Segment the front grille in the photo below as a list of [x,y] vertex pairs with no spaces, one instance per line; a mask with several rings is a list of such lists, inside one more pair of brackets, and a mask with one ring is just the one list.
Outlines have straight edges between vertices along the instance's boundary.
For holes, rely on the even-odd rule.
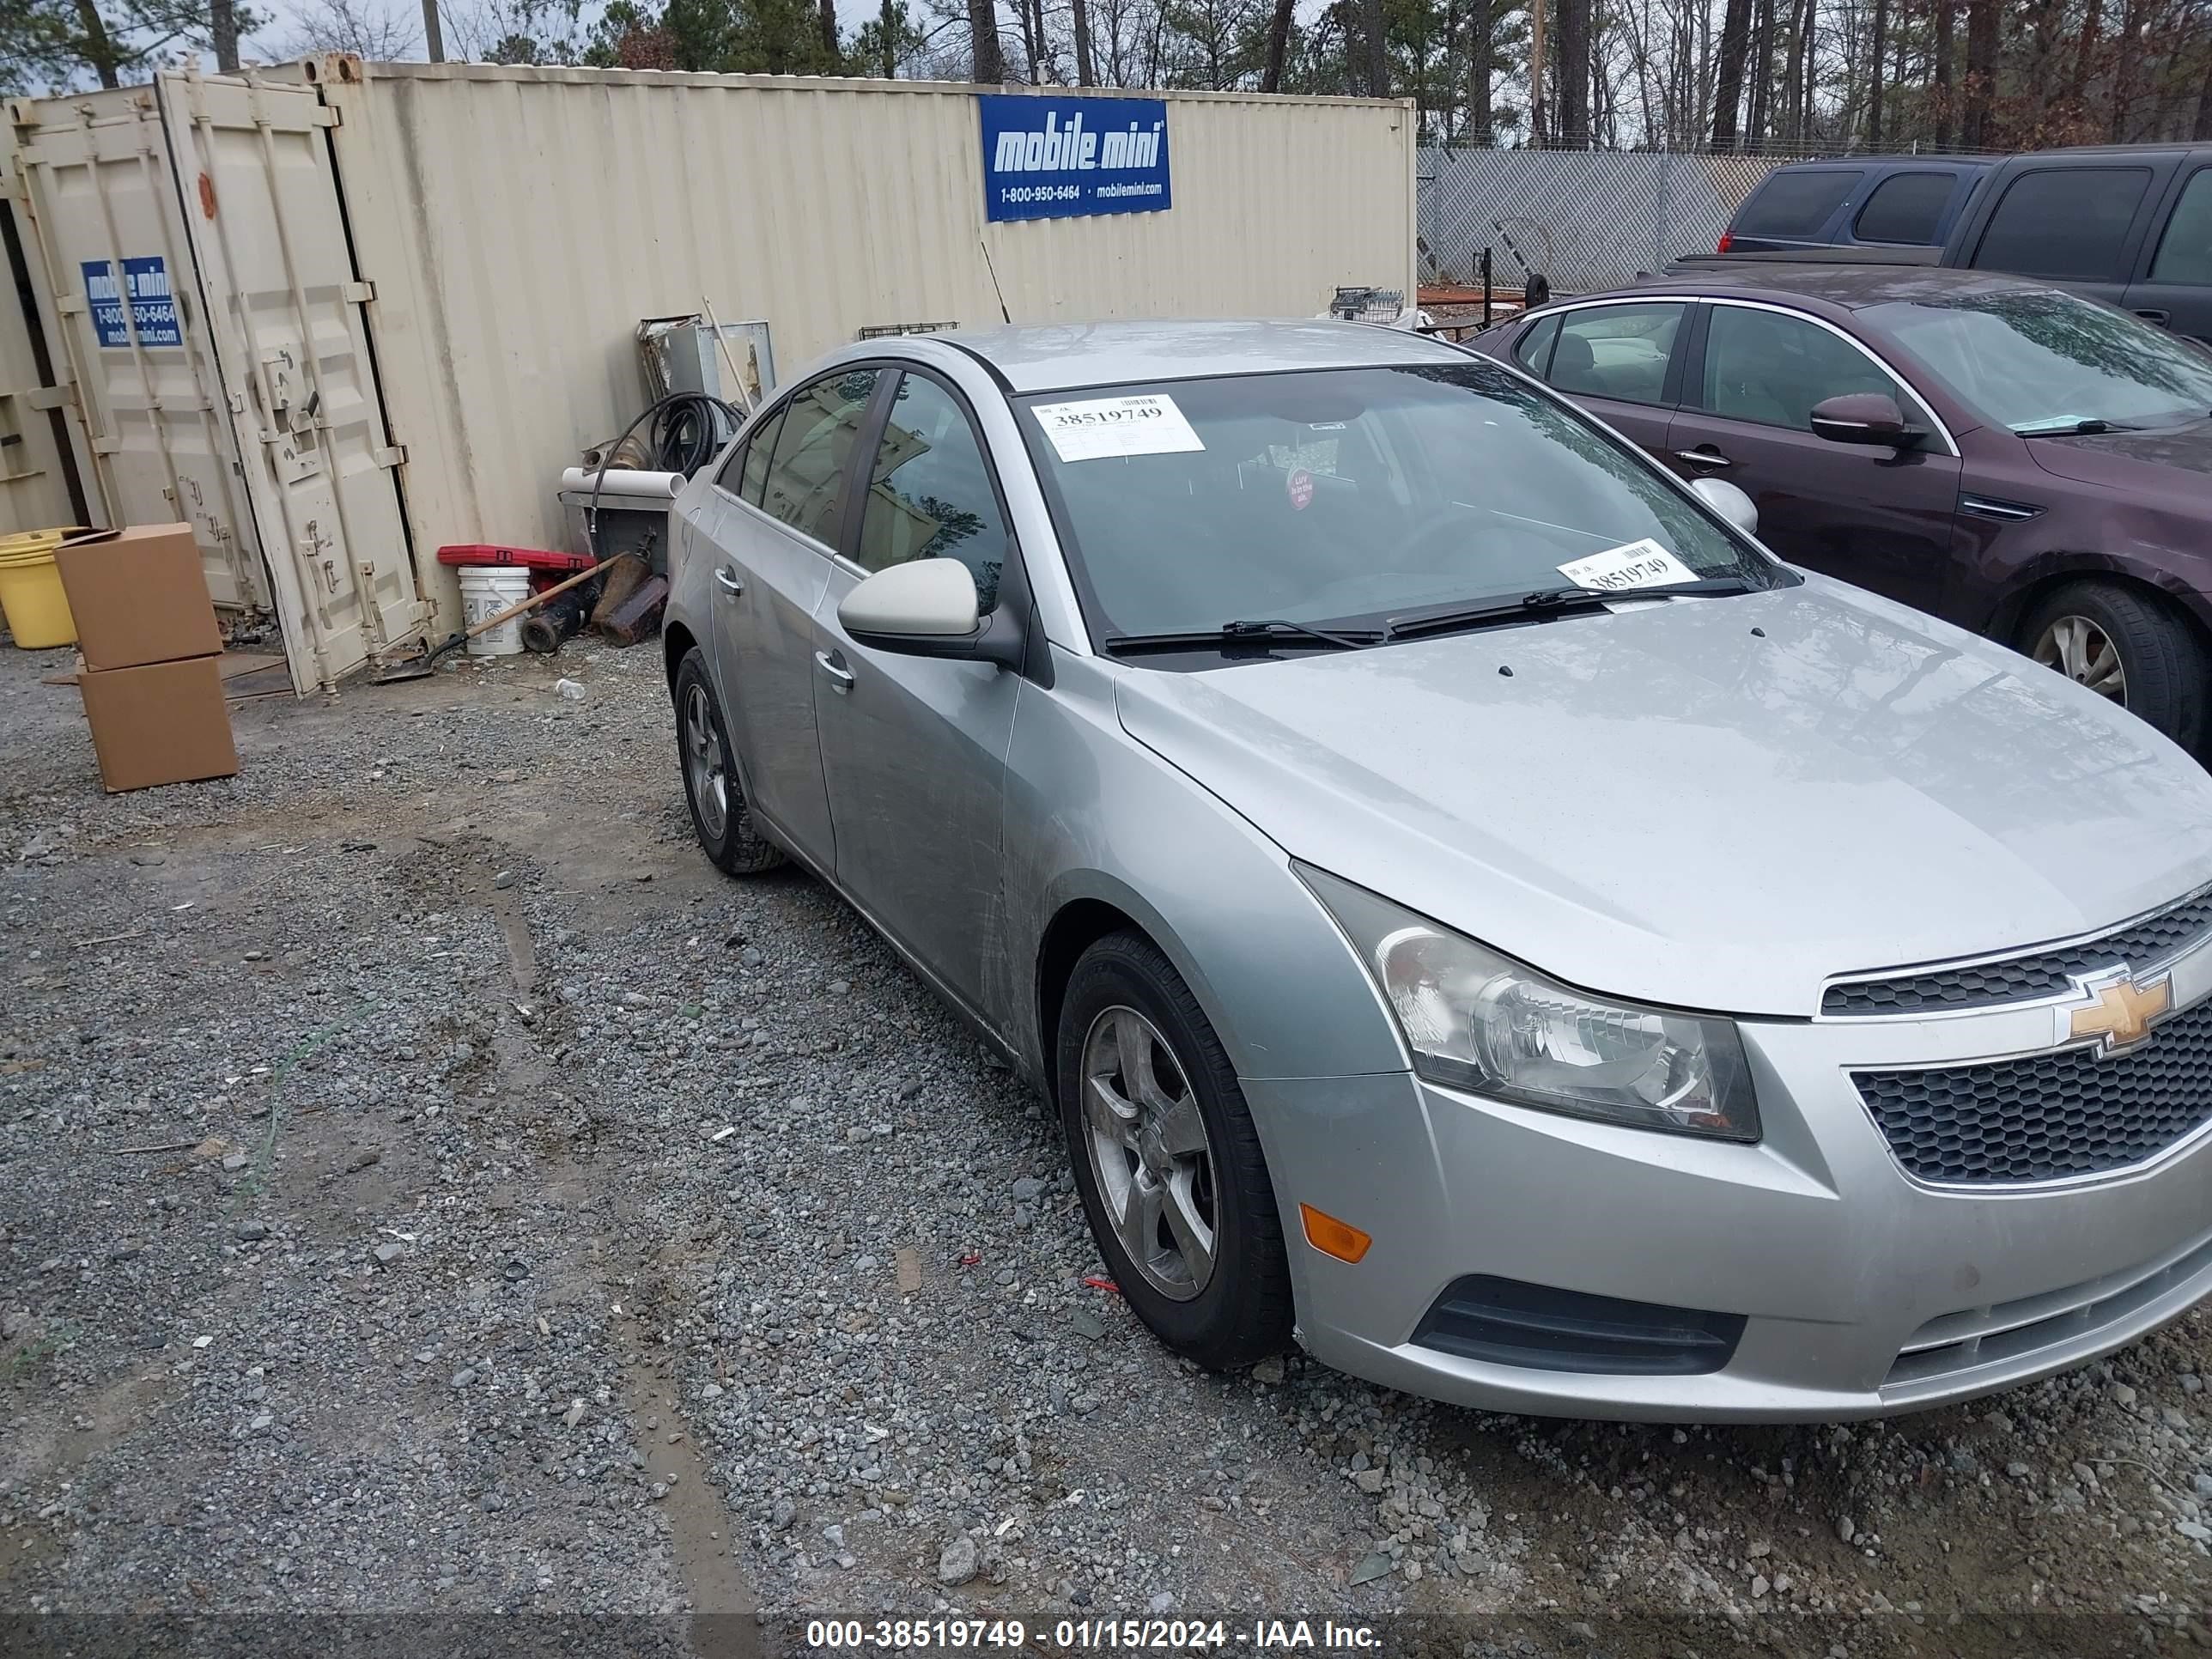
[[1950,1184],[2029,1182],[2113,1171],[2145,1160],[2212,1120],[2212,1000],[2207,999],[2157,1028],[2141,1047],[2107,1059],[2087,1048],[1957,1068],[1853,1073],[1853,1081],[1900,1164],[1921,1180]]
[[2212,930],[2212,889],[2206,891],[2101,939],[2005,961],[1830,986],[1823,996],[1822,1012],[1833,1015],[1901,1015],[1929,1011],[1994,1006],[2053,994],[2069,989],[2074,978],[2124,963],[2140,971],[2171,957]]

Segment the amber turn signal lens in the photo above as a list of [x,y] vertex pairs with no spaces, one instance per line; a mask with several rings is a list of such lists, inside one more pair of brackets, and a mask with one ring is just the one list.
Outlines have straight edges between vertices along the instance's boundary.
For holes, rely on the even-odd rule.
[[1373,1243],[1369,1234],[1304,1203],[1299,1206],[1306,1238],[1314,1248],[1328,1256],[1355,1265],[1362,1260]]

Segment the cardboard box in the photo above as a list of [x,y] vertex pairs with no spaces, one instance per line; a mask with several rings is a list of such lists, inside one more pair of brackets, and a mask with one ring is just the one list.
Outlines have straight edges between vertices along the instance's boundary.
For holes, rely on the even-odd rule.
[[177,782],[235,775],[239,764],[216,657],[205,656],[181,661],[83,673],[79,686],[106,788],[112,793]]
[[64,542],[55,555],[87,669],[103,672],[217,654],[223,642],[207,587],[199,550],[189,525],[138,526],[118,532],[97,532]]

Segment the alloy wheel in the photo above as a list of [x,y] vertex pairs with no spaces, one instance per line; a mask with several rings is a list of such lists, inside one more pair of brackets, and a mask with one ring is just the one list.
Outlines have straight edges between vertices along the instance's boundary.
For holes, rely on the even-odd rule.
[[723,752],[707,689],[695,683],[689,687],[684,702],[683,742],[687,781],[703,829],[710,841],[718,841],[725,833],[728,819],[727,787],[723,765]]
[[2104,629],[2086,616],[2067,615],[2054,618],[2037,641],[2031,653],[2035,662],[2053,669],[2102,696],[2125,705],[2127,690],[2125,670],[2117,648]]
[[1218,1213],[1212,1151],[1203,1116],[1185,1069],[1155,1024],[1132,1007],[1116,1005],[1102,1012],[1092,1023],[1083,1046],[1082,1100],[1086,1145],[1096,1183],[1109,1222],[1146,1283],[1163,1295],[1182,1302],[1203,1292],[1216,1270]]

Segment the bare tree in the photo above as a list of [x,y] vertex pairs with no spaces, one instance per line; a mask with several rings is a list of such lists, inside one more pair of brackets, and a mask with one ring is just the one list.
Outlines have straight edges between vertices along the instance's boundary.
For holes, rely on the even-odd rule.
[[1880,149],[1882,145],[1885,82],[1885,54],[1888,46],[1889,0],[1873,0],[1867,108],[1866,142],[1869,149]]
[[234,0],[210,0],[210,14],[211,42],[219,70],[228,73],[240,69],[239,44],[240,36]]
[[1274,0],[1270,19],[1266,54],[1260,89],[1267,93],[1279,92],[1293,15],[1294,0]]
[[1073,36],[1079,85],[1088,88],[1097,85],[1093,58],[1093,49],[1088,11],[1087,0],[1071,0],[1071,27]]
[[973,72],[975,81],[988,84],[1004,83],[1007,79],[999,35],[995,0],[967,0],[973,56]]
[[386,0],[307,0],[295,9],[289,32],[283,36],[277,56],[291,58],[314,57],[325,52],[348,52],[376,63],[407,59],[416,52],[420,38],[410,19],[386,9]]
[[1939,149],[1949,146],[1954,118],[1954,75],[1955,14],[1956,0],[1934,0],[1933,34],[1932,99],[1934,119],[1932,140]]
[[1369,95],[1377,98],[1389,98],[1392,94],[1384,0],[1362,0],[1361,15]]
[[1993,135],[1990,127],[1998,52],[1998,0],[1967,0],[1967,36],[1960,139],[1970,149],[1987,148]]
[[1750,34],[1751,0],[1726,0],[1718,51],[1711,127],[1712,142],[1715,149],[1733,149],[1739,146],[1742,92]]

